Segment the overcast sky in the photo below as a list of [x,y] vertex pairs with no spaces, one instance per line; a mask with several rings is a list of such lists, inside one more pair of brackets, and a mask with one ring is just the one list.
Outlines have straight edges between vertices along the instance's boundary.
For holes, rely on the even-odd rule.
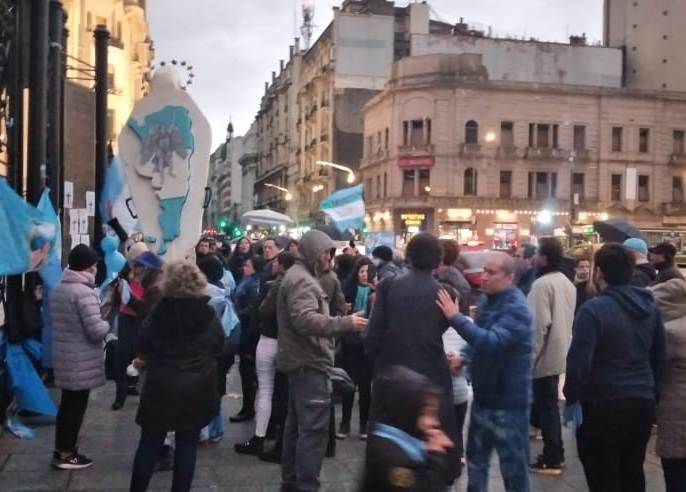
[[[236,135],[244,134],[252,122],[264,91],[264,82],[271,79],[271,70],[278,70],[279,60],[288,58],[288,48],[296,34],[295,21],[296,4],[301,5],[301,0],[148,0],[148,20],[155,47],[156,61],[176,59],[185,60],[194,67],[195,77],[190,92],[211,123],[213,134],[213,148],[224,140],[229,116],[233,121]],[[570,34],[586,33],[591,42],[602,39],[602,0],[477,0],[431,0],[432,18],[452,23],[463,17],[465,22],[479,24],[487,31],[489,25],[495,34],[534,37],[544,40],[565,41]],[[343,0],[315,0],[315,39],[333,18],[332,7],[341,4]],[[408,0],[396,0],[396,6],[408,5]],[[298,25],[301,18],[298,12]]]

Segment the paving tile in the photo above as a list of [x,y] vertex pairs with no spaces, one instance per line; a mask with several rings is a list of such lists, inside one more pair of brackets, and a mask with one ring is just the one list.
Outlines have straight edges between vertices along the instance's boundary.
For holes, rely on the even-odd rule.
[[40,472],[10,471],[0,473],[0,483],[3,492],[7,491],[18,492],[35,492],[39,491],[44,492],[62,490],[65,488],[69,479],[69,473],[62,471],[56,471],[49,469]]

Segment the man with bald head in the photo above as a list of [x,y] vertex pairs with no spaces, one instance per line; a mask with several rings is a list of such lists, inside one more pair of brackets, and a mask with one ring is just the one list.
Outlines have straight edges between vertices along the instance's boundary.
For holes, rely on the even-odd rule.
[[481,285],[485,296],[480,300],[475,321],[461,314],[458,306],[446,291],[440,291],[437,302],[451,326],[469,343],[471,350],[471,373],[474,395],[466,454],[468,462],[468,491],[487,491],[490,458],[494,448],[499,457],[505,490],[529,491],[529,453],[528,432],[531,385],[532,317],[525,298],[521,291],[513,285],[516,267],[514,259],[503,253],[492,253],[485,262]]

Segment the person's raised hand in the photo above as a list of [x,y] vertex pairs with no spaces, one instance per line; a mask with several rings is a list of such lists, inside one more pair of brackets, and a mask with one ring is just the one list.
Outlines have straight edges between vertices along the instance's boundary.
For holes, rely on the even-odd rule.
[[368,320],[363,317],[361,313],[353,313],[351,317],[353,325],[353,330],[358,333],[364,331],[368,324]]
[[440,289],[438,292],[438,298],[435,302],[442,311],[447,319],[449,319],[459,314],[459,306],[455,300],[454,302],[448,292],[444,289]]

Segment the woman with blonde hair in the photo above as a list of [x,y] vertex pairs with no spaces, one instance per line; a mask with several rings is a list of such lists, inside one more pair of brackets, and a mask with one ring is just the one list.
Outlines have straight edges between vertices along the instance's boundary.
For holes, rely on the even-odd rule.
[[190,490],[194,472],[199,432],[218,414],[220,402],[217,385],[217,358],[221,353],[224,342],[224,335],[219,319],[205,297],[206,279],[195,264],[187,262],[175,262],[167,265],[164,272],[161,299],[143,325],[138,339],[140,355],[144,362],[147,373],[141,396],[136,422],[141,426],[141,437],[134,461],[130,491],[146,491],[168,431],[175,431],[175,451],[172,490],[178,492]]

